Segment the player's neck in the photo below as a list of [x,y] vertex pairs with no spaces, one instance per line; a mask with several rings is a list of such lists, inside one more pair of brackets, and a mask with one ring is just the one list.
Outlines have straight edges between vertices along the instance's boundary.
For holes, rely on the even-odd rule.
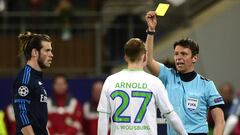
[[42,70],[39,65],[37,61],[31,59],[27,61],[27,65],[31,66],[32,68],[38,71],[42,71]]
[[128,63],[128,69],[136,69],[140,70],[138,69],[143,70],[143,66],[144,67],[142,63]]

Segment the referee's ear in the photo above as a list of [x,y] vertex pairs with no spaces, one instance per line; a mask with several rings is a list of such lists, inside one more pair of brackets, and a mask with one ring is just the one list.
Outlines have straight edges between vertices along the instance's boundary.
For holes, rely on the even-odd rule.
[[196,63],[198,59],[198,55],[194,55],[192,58],[192,63]]

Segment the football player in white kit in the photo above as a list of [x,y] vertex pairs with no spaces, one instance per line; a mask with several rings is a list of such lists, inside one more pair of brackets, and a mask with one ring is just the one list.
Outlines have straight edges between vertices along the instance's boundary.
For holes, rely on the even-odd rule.
[[140,39],[136,38],[132,38],[126,43],[124,47],[125,59],[128,65],[127,69],[121,71],[108,77],[104,83],[98,107],[99,116],[98,125],[98,135],[107,135],[109,127],[109,117],[111,117],[111,130],[110,128],[111,135],[157,135],[157,119],[156,112],[157,106],[163,114],[164,114],[168,121],[180,135],[185,135],[187,134],[181,121],[177,114],[175,113],[171,104],[164,86],[160,80],[156,77],[145,72],[143,69],[146,65],[147,61],[146,49],[144,43]]

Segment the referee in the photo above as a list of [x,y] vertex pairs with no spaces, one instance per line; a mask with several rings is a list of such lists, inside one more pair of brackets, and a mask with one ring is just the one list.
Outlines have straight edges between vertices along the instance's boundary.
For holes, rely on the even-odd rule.
[[51,39],[48,35],[40,34],[35,34],[28,32],[21,34],[18,36],[20,43],[21,47],[21,51],[24,55],[27,62],[23,69],[19,72],[13,85],[12,93],[13,98],[12,102],[13,102],[14,111],[17,125],[16,128],[16,135],[47,135],[48,131],[46,127],[48,118],[47,103],[47,94],[45,89],[43,85],[42,74],[42,69],[50,67],[53,57],[51,43]]
[[[148,68],[152,74],[156,76],[162,81],[168,92],[168,96],[172,104],[174,109],[182,120],[185,127],[189,135],[207,135],[208,131],[207,114],[209,109],[209,111],[213,117],[213,119],[215,124],[214,129],[214,135],[222,135],[224,127],[224,115],[222,109],[221,109],[224,103],[223,99],[217,90],[213,82],[203,77],[195,71],[194,64],[198,61],[199,46],[193,40],[189,39],[183,39],[174,43],[173,47],[174,51],[174,58],[176,69],[171,68],[167,68],[164,64],[160,63],[153,59],[153,45],[155,28],[157,23],[156,15],[154,11],[149,11],[146,16],[146,20],[148,25],[146,44],[148,52]],[[177,133],[168,124],[168,135],[176,135]]]

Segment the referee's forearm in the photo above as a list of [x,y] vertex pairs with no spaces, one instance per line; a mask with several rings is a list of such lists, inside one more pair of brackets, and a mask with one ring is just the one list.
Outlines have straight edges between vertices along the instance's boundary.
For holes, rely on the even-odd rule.
[[147,35],[146,42],[146,46],[148,53],[147,52],[148,58],[148,62],[151,62],[153,59],[153,51],[154,37],[153,35]]
[[215,125],[213,132],[213,135],[223,135],[225,122],[224,123],[224,120],[222,124],[219,124]]
[[213,135],[223,135],[225,123],[224,116],[224,114],[221,108],[217,107],[213,109],[212,108],[211,113],[215,124],[213,132]]

